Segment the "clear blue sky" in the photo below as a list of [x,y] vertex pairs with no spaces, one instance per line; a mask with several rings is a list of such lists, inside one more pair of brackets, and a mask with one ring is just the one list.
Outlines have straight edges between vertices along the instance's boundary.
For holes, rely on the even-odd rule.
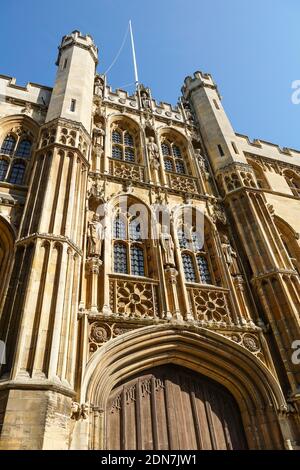
[[[151,87],[153,96],[159,100],[176,104],[185,77],[197,70],[211,72],[223,97],[223,104],[236,131],[257,138],[272,141],[281,145],[300,149],[300,106],[291,103],[291,83],[300,78],[300,0],[177,0],[1,0],[0,53],[0,73],[16,77],[19,85],[30,81],[53,86],[56,69],[54,64],[58,45],[62,36],[76,29],[92,35],[100,50],[99,72],[103,72],[108,68],[121,44],[129,17],[133,22],[140,79],[145,85]],[[133,71],[128,40],[119,60],[108,75],[109,81],[114,89],[133,81]]]

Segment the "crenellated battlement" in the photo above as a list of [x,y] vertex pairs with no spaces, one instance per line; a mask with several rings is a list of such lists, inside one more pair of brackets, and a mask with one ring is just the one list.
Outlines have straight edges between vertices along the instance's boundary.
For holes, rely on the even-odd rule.
[[[136,92],[133,94],[129,94],[126,90],[118,89],[113,90],[112,87],[107,85],[104,92],[104,100],[131,108],[139,110],[143,108],[140,104],[139,98]],[[175,120],[179,122],[184,122],[185,118],[182,108],[178,104],[174,105],[164,102],[160,102],[149,96],[149,109],[155,115]]]
[[84,36],[80,31],[76,30],[69,35],[63,36],[60,46],[58,47],[59,51],[58,57],[56,63],[58,66],[60,59],[62,50],[63,50],[74,45],[89,50],[96,64],[98,63],[98,49],[93,40],[92,36],[88,34]]
[[236,133],[237,138],[241,148],[245,153],[254,153],[257,155],[268,158],[279,160],[282,162],[295,164],[296,165],[300,165],[300,151],[291,148],[281,147],[277,144],[272,143],[264,140],[256,139],[251,140],[247,135]]
[[218,94],[219,99],[221,100],[221,97],[218,91],[217,85],[215,83],[211,75],[212,74],[202,72],[200,71],[195,71],[192,78],[192,76],[187,76],[184,80],[184,84],[182,88],[181,89],[182,93],[185,98],[188,98],[190,92],[199,87],[199,86],[212,88],[216,90]]

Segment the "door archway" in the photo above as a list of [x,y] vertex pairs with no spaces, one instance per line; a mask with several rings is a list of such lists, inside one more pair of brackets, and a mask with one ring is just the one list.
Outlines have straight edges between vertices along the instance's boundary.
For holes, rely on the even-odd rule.
[[247,445],[239,409],[235,399],[227,389],[218,383],[204,376],[177,365],[168,364],[145,371],[140,375],[124,382],[113,389],[108,400],[106,410],[106,448],[110,450],[129,450],[133,449],[156,450],[191,450],[246,449]]

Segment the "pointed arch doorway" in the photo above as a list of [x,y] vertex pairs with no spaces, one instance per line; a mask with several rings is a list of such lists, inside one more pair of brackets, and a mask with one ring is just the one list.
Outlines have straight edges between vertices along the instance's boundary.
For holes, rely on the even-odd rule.
[[238,406],[230,392],[220,384],[206,377],[179,366],[169,364],[162,366],[156,367],[117,386],[111,393],[106,410],[106,448],[110,450],[128,450],[132,449],[157,450],[191,450],[246,449],[247,447],[243,426]]

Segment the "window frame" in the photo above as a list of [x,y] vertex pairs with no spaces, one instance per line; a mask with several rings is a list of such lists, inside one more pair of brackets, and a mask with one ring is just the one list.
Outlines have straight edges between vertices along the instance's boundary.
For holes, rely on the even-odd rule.
[[[22,186],[26,185],[27,175],[28,162],[31,158],[32,154],[32,150],[34,138],[33,138],[32,134],[25,130],[25,132],[23,132],[19,135],[12,132],[8,132],[4,135],[0,149],[0,160],[7,160],[8,166],[5,178],[0,181],[0,183],[6,183],[14,185]],[[24,171],[22,181],[21,183],[15,182],[11,182],[11,175],[13,171],[15,165],[20,162],[24,165]],[[13,138],[15,142],[13,149],[10,153],[4,153],[3,149],[3,145],[5,141],[9,136]],[[30,142],[30,150],[28,155],[19,155],[18,152],[20,147],[24,141]]]
[[[18,185],[22,185],[24,184],[26,169],[26,162],[22,160],[18,159],[14,159],[11,164],[9,168],[9,172],[8,174],[7,181],[9,184]],[[21,182],[15,181],[11,181],[12,176],[14,169],[17,165],[22,165],[24,170],[22,175],[22,179]],[[17,173],[17,177],[19,174],[20,173]]]
[[[130,228],[131,224],[136,220],[136,217],[125,214],[119,211],[113,216],[112,233],[113,256],[112,263],[112,270],[113,274],[118,274],[122,275],[126,274],[128,276],[139,278],[143,278],[148,277],[149,273],[147,255],[147,243],[145,243],[145,239],[136,239],[131,237]],[[115,272],[115,244],[121,243],[125,245],[126,249],[127,269],[127,273]],[[135,246],[142,250],[143,255],[144,275],[133,274],[132,270],[131,249]],[[117,219],[122,220],[125,225],[125,238],[115,238],[115,224]],[[141,221],[138,222],[141,223]]]
[[[164,137],[162,137],[160,143],[161,151],[164,163],[164,171],[167,173],[173,173],[179,175],[185,176],[189,176],[188,166],[185,160],[184,156],[183,147],[176,139],[172,139]],[[166,162],[170,162],[172,166],[173,170],[168,170],[166,167]],[[183,166],[183,172],[177,170],[177,163]],[[164,152],[164,148],[169,150],[165,151]]]
[[[122,130],[119,126],[112,129],[111,132],[111,158],[114,160],[132,164],[137,164],[137,152],[136,137],[134,136],[132,131],[126,128]],[[121,158],[117,158],[113,156],[114,150],[117,146],[121,151]],[[126,159],[126,150],[132,151],[133,155],[133,161]],[[119,134],[120,136],[120,141],[114,141],[114,133]],[[128,135],[132,141],[132,145],[128,145],[125,140]]]
[[[196,231],[194,226],[186,227],[184,230],[184,224],[180,223],[177,228],[176,233],[179,247],[181,254],[181,259],[186,283],[193,283],[203,285],[211,286],[215,286],[216,283],[209,254],[206,245],[205,240],[202,248],[198,249],[193,238],[193,234],[199,233]],[[192,259],[195,275],[196,281],[188,281],[185,274],[183,260],[183,254],[188,254]],[[203,257],[206,261],[208,270],[210,278],[210,283],[202,281],[202,278],[200,268],[198,264],[197,257]],[[189,232],[189,239],[185,236]],[[185,240],[183,244],[182,242],[183,238]],[[183,235],[184,236],[179,236],[179,233]]]

